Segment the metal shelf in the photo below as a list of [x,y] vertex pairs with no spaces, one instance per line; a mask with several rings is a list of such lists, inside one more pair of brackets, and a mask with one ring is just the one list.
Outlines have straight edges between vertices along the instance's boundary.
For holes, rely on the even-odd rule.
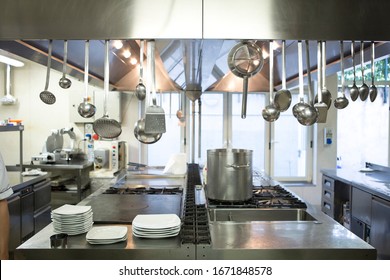
[[7,132],[18,131],[22,131],[24,130],[24,126],[22,125],[18,125],[16,126],[0,126],[0,132]]

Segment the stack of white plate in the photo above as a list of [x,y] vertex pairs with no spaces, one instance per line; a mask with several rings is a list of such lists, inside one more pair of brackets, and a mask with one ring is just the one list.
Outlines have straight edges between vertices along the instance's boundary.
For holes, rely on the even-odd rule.
[[128,231],[126,226],[100,226],[98,227],[94,227],[90,230],[88,232],[86,236],[86,239],[88,243],[93,244],[111,244],[127,240],[127,233]]
[[134,236],[144,238],[162,238],[173,237],[178,235],[180,231],[181,221],[179,217],[175,214],[142,214],[135,217],[132,223],[132,231]]
[[65,204],[51,212],[51,218],[53,223],[54,231],[58,233],[65,233],[69,235],[76,235],[81,234],[87,232],[92,228],[93,222],[93,215],[91,206],[81,206]]

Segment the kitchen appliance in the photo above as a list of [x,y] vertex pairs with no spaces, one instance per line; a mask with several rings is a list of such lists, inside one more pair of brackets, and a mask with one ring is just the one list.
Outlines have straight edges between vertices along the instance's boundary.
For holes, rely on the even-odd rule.
[[211,199],[226,201],[242,201],[249,200],[252,196],[253,177],[252,172],[252,164],[253,162],[252,157],[253,151],[251,150],[237,149],[215,149],[207,151],[207,177],[206,196]]
[[207,207],[210,208],[276,208],[281,208],[306,209],[307,207],[306,203],[301,200],[283,187],[279,185],[264,185],[260,186],[252,186],[251,191],[251,199],[244,201],[227,201],[211,199],[207,199]]
[[126,168],[127,158],[127,154],[126,143],[125,141],[109,140],[99,140],[94,142],[94,162],[95,170],[102,171],[97,173],[106,173],[106,175],[113,175],[118,171]]
[[[31,161],[38,161],[42,163],[54,163],[60,160],[64,160],[68,161],[71,160],[71,156],[78,152],[74,147],[76,137],[73,127],[71,128],[53,129],[50,136],[48,136],[43,147],[42,151],[39,155],[31,157]],[[64,148],[64,139],[63,135],[67,134],[70,138],[69,147]]]

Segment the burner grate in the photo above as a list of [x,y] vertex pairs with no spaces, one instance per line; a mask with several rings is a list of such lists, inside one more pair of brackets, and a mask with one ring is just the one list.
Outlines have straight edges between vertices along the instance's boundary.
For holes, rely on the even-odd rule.
[[179,187],[151,187],[123,188],[118,188],[112,187],[108,189],[102,194],[111,194],[136,195],[151,194],[172,195],[181,194],[183,193],[183,189]]
[[208,207],[211,208],[307,208],[307,205],[302,201],[280,185],[273,186],[253,186],[253,194],[252,198],[246,201],[223,201],[208,199]]

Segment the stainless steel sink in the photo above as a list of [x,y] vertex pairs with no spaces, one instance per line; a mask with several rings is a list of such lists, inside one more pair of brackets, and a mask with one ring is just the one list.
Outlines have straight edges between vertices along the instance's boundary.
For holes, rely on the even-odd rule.
[[208,209],[209,221],[212,222],[228,221],[235,222],[267,221],[295,221],[300,222],[313,221],[317,221],[313,216],[307,213],[305,209],[263,209],[255,208],[237,209],[215,208],[213,209]]

